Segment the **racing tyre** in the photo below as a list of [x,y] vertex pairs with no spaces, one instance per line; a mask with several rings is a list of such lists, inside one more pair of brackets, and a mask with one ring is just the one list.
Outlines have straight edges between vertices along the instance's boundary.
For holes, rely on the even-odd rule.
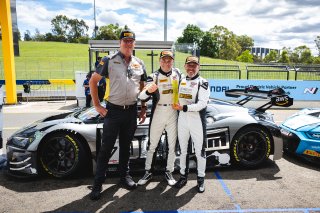
[[271,148],[271,142],[269,134],[264,130],[260,128],[256,127],[248,127],[239,131],[235,136],[232,141],[231,146],[231,155],[232,163],[237,166],[248,168],[255,168],[261,165],[269,157]]
[[82,144],[78,138],[74,135],[70,133],[64,132],[60,132],[49,136],[44,140],[39,149],[39,162],[41,167],[41,171],[46,174],[53,177],[62,178],[72,176],[79,173],[81,168],[83,168],[83,165],[86,165],[86,156],[85,151]]

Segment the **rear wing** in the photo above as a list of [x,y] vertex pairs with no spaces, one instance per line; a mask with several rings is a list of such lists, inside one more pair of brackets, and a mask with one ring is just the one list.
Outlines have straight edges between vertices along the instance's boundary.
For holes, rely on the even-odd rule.
[[236,103],[243,106],[245,104],[254,98],[266,99],[269,100],[269,101],[256,109],[256,110],[261,111],[265,111],[271,107],[273,106],[284,107],[288,107],[293,105],[293,98],[292,98],[285,94],[285,91],[281,88],[277,88],[272,90],[266,91],[261,90],[257,87],[256,86],[252,86],[244,89],[233,89],[225,91],[225,95],[229,97],[233,97],[238,98],[241,96],[247,96],[241,100]]

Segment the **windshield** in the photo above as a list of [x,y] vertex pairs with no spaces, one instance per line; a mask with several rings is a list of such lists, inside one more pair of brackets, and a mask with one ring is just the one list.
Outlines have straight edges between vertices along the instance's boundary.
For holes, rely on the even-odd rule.
[[[97,123],[100,117],[98,113],[93,106],[89,108],[83,108],[83,109],[76,112],[71,116],[75,116],[74,117],[79,119],[85,123]],[[102,106],[105,106],[104,102],[103,104],[102,102]],[[104,119],[100,119],[102,123],[103,120]]]

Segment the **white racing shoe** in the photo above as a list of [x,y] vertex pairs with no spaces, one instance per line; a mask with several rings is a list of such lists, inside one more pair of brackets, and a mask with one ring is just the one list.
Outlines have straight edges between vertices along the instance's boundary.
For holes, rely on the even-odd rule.
[[168,185],[172,186],[176,184],[176,181],[172,175],[172,173],[168,171],[165,172],[165,177],[168,183]]
[[145,185],[148,181],[152,179],[152,173],[148,171],[146,171],[145,175],[138,181],[138,185]]

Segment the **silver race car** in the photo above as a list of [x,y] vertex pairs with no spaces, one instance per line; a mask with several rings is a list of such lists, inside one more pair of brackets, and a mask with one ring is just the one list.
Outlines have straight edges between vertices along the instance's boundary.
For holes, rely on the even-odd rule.
[[[255,168],[263,164],[273,154],[273,160],[281,159],[283,144],[278,126],[274,122],[271,114],[265,111],[274,105],[285,107],[292,105],[293,100],[280,89],[269,91],[260,91],[256,86],[242,90],[231,90],[224,92],[228,96],[238,98],[243,95],[245,98],[235,103],[214,99],[210,99],[207,109],[207,140],[206,146],[207,167],[235,165],[248,168]],[[16,176],[46,174],[50,176],[61,178],[94,171],[95,161],[101,142],[102,123],[103,121],[93,107],[86,109],[79,109],[72,112],[49,117],[34,123],[17,131],[8,140],[6,145],[7,155],[7,164],[9,173]],[[144,170],[144,164],[148,142],[148,120],[142,125],[138,125],[134,139],[131,144],[130,170]],[[155,170],[165,169],[167,148],[166,143],[166,136],[165,131],[156,150],[154,166]],[[117,141],[109,163],[109,171],[117,171],[118,159],[118,146]],[[257,108],[247,108],[242,106],[254,98],[258,98],[266,100],[263,105]],[[189,159],[190,168],[195,167],[195,157],[193,151],[192,143],[189,143],[190,152]],[[179,147],[177,144],[176,153],[176,170],[179,166]]]

